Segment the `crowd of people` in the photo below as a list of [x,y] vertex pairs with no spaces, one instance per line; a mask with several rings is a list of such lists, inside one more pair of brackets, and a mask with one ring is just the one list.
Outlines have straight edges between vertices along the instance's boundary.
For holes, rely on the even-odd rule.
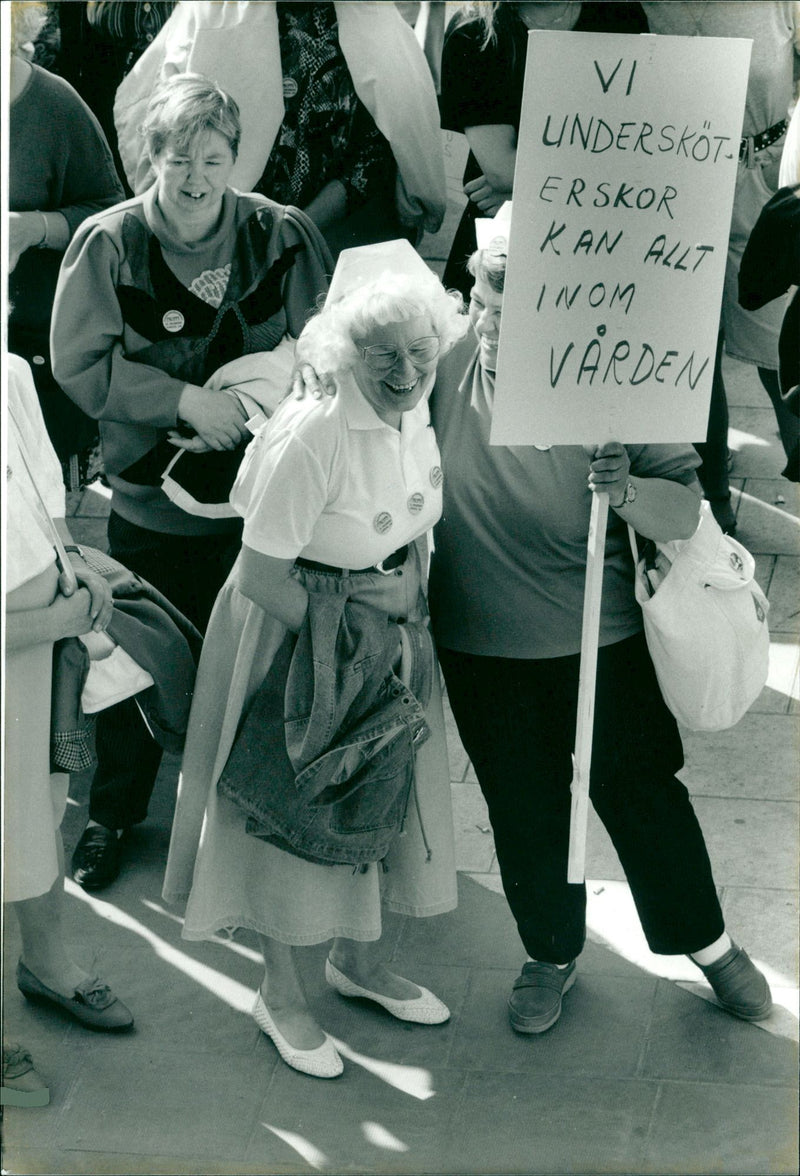
[[[64,942],[62,824],[70,770],[83,765],[85,683],[114,618],[113,581],[68,534],[64,494],[101,470],[111,496],[107,548],[159,609],[177,616],[194,685],[158,681],[147,688],[185,695],[185,713],[169,735],[185,745],[163,890],[169,903],[186,902],[183,936],[202,941],[234,927],[256,933],[265,964],[252,1015],[288,1066],[317,1078],[336,1078],[344,1062],[308,1002],[294,947],[331,941],[324,977],[342,996],[366,998],[401,1020],[430,1026],[450,1018],[445,1001],[381,961],[382,909],[417,917],[447,914],[457,903],[453,823],[442,702],[443,685],[488,806],[503,885],[526,958],[507,1002],[512,1029],[537,1035],[557,1023],[585,940],[585,888],[566,879],[587,535],[593,495],[610,499],[590,796],[623,864],[650,949],[693,959],[727,1012],[749,1021],[766,1018],[772,1005],[767,981],[726,930],[702,831],[683,783],[681,735],[657,685],[634,595],[628,527],[656,542],[690,538],[705,494],[723,530],[733,532],[722,349],[754,365],[775,409],[789,479],[798,480],[797,345],[782,326],[785,289],[798,279],[798,174],[774,194],[800,52],[796,4],[465,3],[444,31],[444,5],[133,3],[11,5],[8,416],[4,888],[22,932],[17,984],[25,996],[95,1031],[130,1030],[134,1016],[109,987],[74,963]],[[752,37],[753,53],[707,437],[685,445],[493,446],[489,444],[507,255],[504,230],[478,249],[474,226],[512,198],[527,32],[532,29]],[[111,886],[124,862],[127,831],[145,818],[166,740],[138,694],[119,690],[96,715],[89,820],[70,861],[73,879],[89,891]],[[446,204],[440,126],[466,134],[465,210],[441,281],[415,249],[442,221]],[[41,1106],[48,1092],[24,1045],[3,1042],[6,1100]],[[70,683],[73,723],[55,722],[70,651],[85,657]],[[785,265],[758,264],[764,238]]]

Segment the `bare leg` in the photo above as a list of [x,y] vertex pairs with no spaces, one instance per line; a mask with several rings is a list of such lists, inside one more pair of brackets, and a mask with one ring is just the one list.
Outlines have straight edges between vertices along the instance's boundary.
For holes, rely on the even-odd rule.
[[326,1036],[311,1013],[297,969],[293,947],[259,934],[259,943],[265,962],[265,976],[260,989],[262,998],[279,1031],[290,1045],[296,1050],[312,1050],[322,1045]]
[[380,941],[362,942],[344,938],[335,938],[330,953],[330,960],[348,979],[368,990],[396,1000],[416,1000],[421,994],[420,988],[408,980],[393,973],[381,962],[376,958],[377,946]]
[[10,904],[13,908],[18,920],[22,941],[22,961],[43,984],[64,996],[71,996],[79,985],[88,978],[88,974],[76,965],[71,958],[64,939],[63,905],[64,901],[64,870],[63,845],[60,830],[56,835],[59,858],[59,874],[49,891],[42,895]]

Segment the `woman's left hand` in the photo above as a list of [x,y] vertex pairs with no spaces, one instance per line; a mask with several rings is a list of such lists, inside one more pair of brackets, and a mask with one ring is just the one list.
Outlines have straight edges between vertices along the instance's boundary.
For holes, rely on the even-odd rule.
[[587,451],[592,458],[589,468],[588,484],[593,493],[606,493],[609,497],[609,503],[613,508],[621,505],[624,497],[630,469],[630,461],[625,447],[620,442],[612,441],[598,447],[587,447]]
[[91,598],[90,614],[92,618],[92,629],[97,632],[105,631],[111,619],[113,608],[113,601],[111,589],[108,583],[102,575],[85,568],[73,564],[73,570],[79,585],[87,589]]

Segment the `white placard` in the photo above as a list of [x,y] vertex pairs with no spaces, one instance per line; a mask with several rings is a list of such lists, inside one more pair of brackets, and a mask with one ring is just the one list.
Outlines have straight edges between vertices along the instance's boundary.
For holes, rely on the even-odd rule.
[[513,206],[491,440],[496,444],[648,443],[703,440],[705,436],[751,48],[746,40],[533,31],[530,35],[513,196]]

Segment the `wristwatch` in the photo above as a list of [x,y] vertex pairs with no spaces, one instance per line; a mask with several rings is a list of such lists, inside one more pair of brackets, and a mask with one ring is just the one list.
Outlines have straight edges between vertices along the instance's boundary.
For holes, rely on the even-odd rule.
[[619,510],[633,503],[637,496],[637,489],[634,483],[629,478],[626,483],[622,501],[614,507],[615,510]]
[[79,545],[75,544],[65,544],[64,547],[64,551],[68,553],[75,552],[81,559],[85,559],[83,549]]

